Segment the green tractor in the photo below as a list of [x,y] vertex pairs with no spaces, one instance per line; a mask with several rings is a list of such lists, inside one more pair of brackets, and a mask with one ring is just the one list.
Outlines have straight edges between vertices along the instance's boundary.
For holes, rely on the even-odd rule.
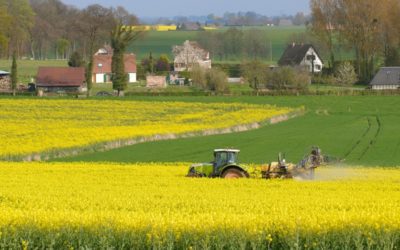
[[189,170],[188,177],[199,177],[222,178],[249,178],[248,168],[245,166],[241,166],[238,162],[238,155],[241,150],[233,149],[215,149],[214,152],[214,159],[212,162],[208,163],[195,164],[191,166]]
[[[241,150],[233,149],[216,149],[214,152],[214,161],[207,163],[195,164],[189,167],[188,177],[198,177],[221,178],[249,178],[249,168],[238,163],[238,155]],[[278,161],[263,165],[258,167],[264,179],[274,179],[278,178],[283,179],[295,178],[310,179],[314,179],[314,170],[327,162],[324,156],[321,154],[321,150],[317,147],[313,147],[311,153],[303,158],[300,163],[296,164],[290,163],[286,163],[285,159],[279,153]]]

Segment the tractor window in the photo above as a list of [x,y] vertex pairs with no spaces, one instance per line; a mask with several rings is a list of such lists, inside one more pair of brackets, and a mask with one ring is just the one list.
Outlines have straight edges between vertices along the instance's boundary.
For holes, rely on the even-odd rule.
[[216,165],[219,166],[224,165],[227,161],[227,153],[223,152],[219,152],[221,153],[217,153],[216,156]]
[[227,162],[230,163],[235,163],[237,162],[237,158],[235,153],[229,153],[228,156]]

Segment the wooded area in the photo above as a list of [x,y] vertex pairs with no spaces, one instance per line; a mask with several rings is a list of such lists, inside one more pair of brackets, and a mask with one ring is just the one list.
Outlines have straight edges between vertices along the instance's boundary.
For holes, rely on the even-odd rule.
[[2,24],[0,28],[0,56],[4,58],[11,58],[13,51],[16,51],[18,58],[23,57],[38,60],[48,59],[50,55],[56,59],[68,59],[73,52],[77,51],[87,59],[98,47],[110,42],[110,34],[121,18],[119,17],[124,17],[125,24],[138,24],[137,18],[122,7],[114,8],[107,8],[97,4],[89,6],[82,10],[72,6],[64,4],[61,0],[0,0],[0,23]]
[[[138,19],[122,7],[114,8],[107,8],[100,5],[92,5],[82,9],[64,4],[61,0],[0,0],[0,57],[10,59],[15,51],[17,58],[40,60],[51,58],[60,59],[68,59],[75,52],[81,54],[86,63],[91,63],[91,59],[96,49],[103,45],[111,42],[111,34],[123,16],[124,21],[121,25],[138,23]],[[361,82],[369,82],[373,75],[380,66],[400,66],[400,23],[397,19],[400,15],[400,0],[310,0],[312,18],[306,24],[308,33],[294,34],[289,42],[308,43],[314,44],[327,59],[326,64],[333,74],[340,63],[339,51],[349,51],[354,59],[352,63]],[[254,60],[273,61],[271,49],[273,45],[269,36],[261,29],[245,29],[231,28],[224,31],[201,33],[197,35],[196,40],[206,49],[210,52],[213,59],[221,61],[228,60]]]
[[331,68],[335,68],[335,45],[338,40],[342,46],[355,52],[355,66],[358,74],[362,82],[368,82],[372,77],[377,66],[400,66],[400,57],[399,53],[400,45],[400,23],[398,19],[400,15],[400,0],[383,0],[379,1],[373,0],[311,0],[312,19],[310,28],[313,33],[324,46],[329,53],[329,64]]

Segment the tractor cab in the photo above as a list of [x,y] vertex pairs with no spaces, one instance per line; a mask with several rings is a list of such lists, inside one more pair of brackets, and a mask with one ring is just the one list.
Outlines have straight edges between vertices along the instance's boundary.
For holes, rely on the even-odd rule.
[[214,172],[218,172],[224,167],[230,165],[237,165],[238,163],[238,155],[240,151],[241,150],[233,149],[217,149],[215,150],[214,151],[214,161],[212,162],[214,167]]

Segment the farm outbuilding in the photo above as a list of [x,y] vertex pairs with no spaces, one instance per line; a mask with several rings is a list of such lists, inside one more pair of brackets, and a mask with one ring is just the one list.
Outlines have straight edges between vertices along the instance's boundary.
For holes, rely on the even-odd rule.
[[382,67],[372,80],[370,84],[371,88],[375,90],[396,90],[400,89],[400,67]]
[[147,76],[146,77],[146,87],[151,88],[163,88],[167,87],[167,77],[163,76],[153,76],[149,75]]
[[310,44],[298,44],[292,43],[294,44],[289,45],[282,56],[279,61],[279,66],[303,66],[308,68],[311,73],[318,73],[322,71],[323,67],[323,61],[316,49]]
[[82,67],[77,68],[67,67],[40,67],[36,79],[36,85],[38,89],[47,92],[83,92],[85,88],[85,69]]

